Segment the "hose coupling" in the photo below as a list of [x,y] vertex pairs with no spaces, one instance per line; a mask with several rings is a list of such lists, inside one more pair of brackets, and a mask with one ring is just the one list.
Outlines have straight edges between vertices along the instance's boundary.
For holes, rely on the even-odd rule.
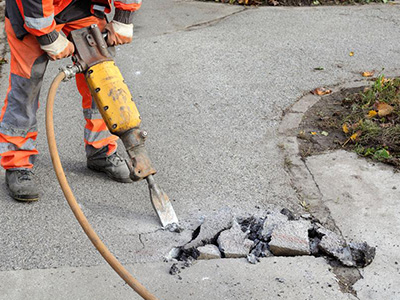
[[73,65],[67,65],[69,66],[59,68],[60,73],[61,72],[64,72],[65,76],[66,77],[62,80],[65,82],[68,81],[72,78],[78,73],[82,72],[83,71],[78,63]]

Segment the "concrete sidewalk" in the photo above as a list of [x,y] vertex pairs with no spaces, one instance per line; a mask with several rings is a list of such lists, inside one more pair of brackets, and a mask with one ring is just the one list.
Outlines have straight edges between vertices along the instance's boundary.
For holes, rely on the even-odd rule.
[[[333,86],[359,78],[360,71],[384,68],[393,73],[400,71],[400,30],[398,18],[400,6],[378,5],[343,7],[278,8],[250,8],[193,1],[153,0],[145,2],[136,19],[136,38],[132,44],[117,49],[117,63],[133,93],[149,134],[148,149],[158,171],[157,179],[174,201],[174,206],[186,230],[180,235],[159,231],[159,225],[148,199],[145,183],[130,185],[117,184],[86,170],[82,137],[83,127],[79,97],[73,82],[62,84],[56,103],[56,131],[62,160],[72,187],[90,221],[112,251],[125,264],[134,269],[137,277],[162,299],[277,299],[358,299],[353,295],[342,293],[329,265],[322,258],[306,257],[286,258],[282,257],[266,258],[254,266],[240,260],[225,259],[198,263],[182,272],[182,281],[167,273],[171,263],[163,263],[162,258],[171,248],[186,243],[201,218],[229,205],[238,215],[264,210],[272,206],[289,208],[301,214],[302,209],[290,175],[285,170],[278,129],[283,111],[311,89],[321,86]],[[42,108],[39,114],[39,156],[36,172],[40,178],[43,197],[39,203],[26,205],[10,201],[3,184],[0,193],[0,299],[137,299],[96,253],[70,212],[55,179],[47,149]],[[398,286],[383,286],[375,273],[385,274],[395,282],[399,267],[387,268],[379,250],[374,264],[362,271],[365,277],[354,286],[360,299],[399,299]],[[328,201],[322,204],[330,209],[339,229],[350,238],[365,239],[373,245],[383,229],[377,224],[374,235],[358,228],[366,221],[354,210],[358,224],[348,224],[341,216],[349,201],[334,207]],[[67,64],[67,60],[50,64],[42,91],[42,100],[59,66]],[[4,69],[0,84],[0,97],[4,98],[7,87],[8,64]],[[315,161],[313,172],[319,172],[321,161]],[[316,72],[313,68],[323,66],[325,71]],[[395,256],[397,252],[386,246],[387,251]],[[399,245],[398,235],[392,244]],[[391,197],[391,204],[399,209]],[[321,178],[330,172],[323,171]]]

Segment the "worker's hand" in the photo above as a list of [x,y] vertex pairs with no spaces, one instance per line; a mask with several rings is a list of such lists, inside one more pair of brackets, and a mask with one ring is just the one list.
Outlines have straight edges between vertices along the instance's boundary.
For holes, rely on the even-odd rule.
[[74,53],[75,49],[73,44],[62,34],[60,33],[56,40],[52,43],[47,45],[40,45],[41,49],[45,51],[51,60],[56,60],[64,58],[70,56]]
[[126,44],[131,42],[133,37],[133,24],[127,24],[123,23],[113,20],[111,23],[107,24],[105,28],[108,33],[107,38],[107,44],[110,46],[114,46],[119,45]]

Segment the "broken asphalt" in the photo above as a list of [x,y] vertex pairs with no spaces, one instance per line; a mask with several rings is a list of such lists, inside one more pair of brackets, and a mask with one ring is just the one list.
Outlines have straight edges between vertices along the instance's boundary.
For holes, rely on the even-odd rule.
[[[73,82],[63,84],[56,100],[56,132],[62,159],[71,185],[86,215],[112,252],[160,299],[378,299],[396,299],[400,298],[399,277],[399,176],[388,167],[358,159],[348,153],[330,153],[309,158],[303,165],[308,174],[298,177],[285,167],[285,150],[292,146],[279,131],[282,113],[309,91],[320,86],[334,86],[357,80],[361,71],[384,68],[393,75],[400,73],[399,20],[400,5],[384,5],[289,8],[249,8],[192,1],[146,0],[136,18],[135,39],[132,45],[117,48],[117,63],[135,97],[149,136],[147,147],[158,171],[157,180],[169,195],[186,231],[179,235],[161,231],[149,200],[145,183],[130,185],[117,184],[86,170],[82,136],[84,126],[78,93]],[[104,262],[83,233],[66,204],[54,175],[47,150],[43,107],[39,113],[39,152],[36,173],[40,178],[43,195],[41,202],[27,205],[14,202],[6,195],[4,183],[0,191],[0,299],[139,299]],[[299,200],[308,190],[316,195],[307,200],[322,210],[316,212],[347,239],[365,240],[377,249],[376,259],[367,268],[358,270],[362,277],[353,286],[355,294],[342,293],[338,279],[325,259],[308,256],[263,258],[259,264],[251,265],[244,259],[221,259],[197,262],[180,273],[181,279],[168,273],[171,264],[162,261],[171,248],[189,242],[199,221],[228,206],[237,214],[251,214],[273,207],[286,207],[298,213],[304,212]],[[42,91],[42,106],[50,83],[60,67],[69,61],[50,63]],[[0,95],[3,99],[7,88],[8,65],[5,65],[0,83]],[[313,180],[300,191],[296,184],[309,177]],[[324,70],[315,73],[314,68],[323,66]]]

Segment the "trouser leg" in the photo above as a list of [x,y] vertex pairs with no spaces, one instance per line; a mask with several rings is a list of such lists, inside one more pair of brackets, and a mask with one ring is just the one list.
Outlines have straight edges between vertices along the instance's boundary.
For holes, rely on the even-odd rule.
[[87,157],[94,157],[108,156],[112,154],[116,151],[118,137],[111,135],[104,121],[93,100],[83,74],[77,74],[76,79],[78,89],[83,99],[82,104],[84,117],[86,121],[86,124],[84,130],[84,140]]
[[[83,74],[76,74],[76,82],[78,90],[82,97],[82,104],[84,117],[86,121],[84,132],[84,136],[85,148],[87,157],[105,157],[111,155],[116,151],[118,137],[111,135],[96,106],[86,82]],[[96,23],[102,31],[105,25],[105,21],[92,16],[90,17],[78,20],[65,24],[62,30],[67,36],[70,31],[89,26]]]
[[5,169],[29,169],[33,167],[35,158],[38,153],[36,148],[37,128],[36,114],[39,104],[39,96],[42,83],[43,77],[48,61],[47,57],[41,49],[35,37],[31,35],[26,35],[22,41],[17,38],[8,19],[4,23],[11,54],[9,86],[0,117],[0,154],[1,158],[0,163]]

